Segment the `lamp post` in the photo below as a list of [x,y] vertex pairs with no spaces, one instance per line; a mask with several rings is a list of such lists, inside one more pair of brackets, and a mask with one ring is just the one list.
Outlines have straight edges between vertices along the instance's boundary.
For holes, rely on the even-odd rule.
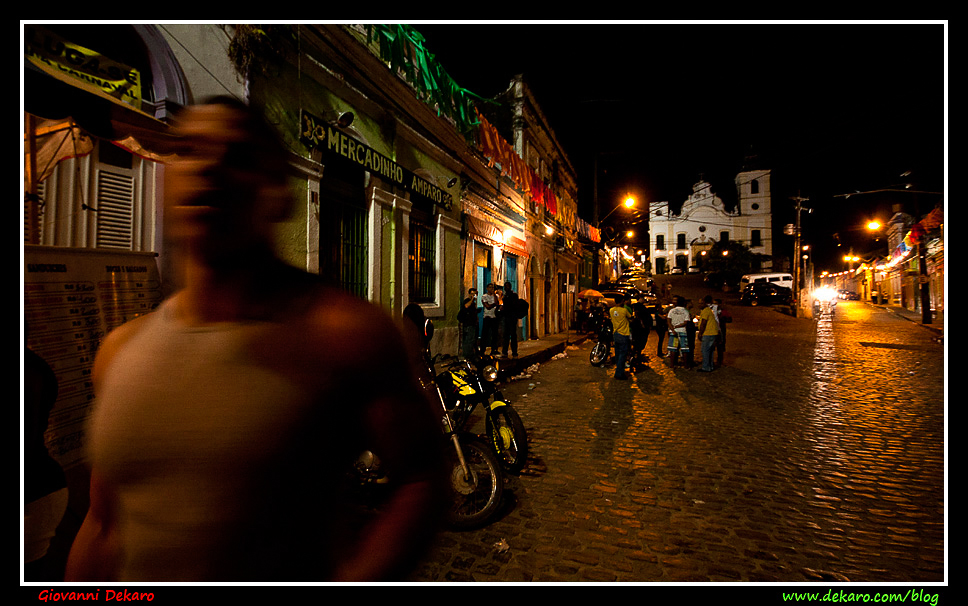
[[[617,205],[603,217],[596,221],[596,227],[601,235],[601,225],[607,218],[617,210],[624,207],[630,209],[634,207],[636,203],[635,198],[631,195],[627,195],[625,199],[621,204]],[[600,282],[599,273],[599,257],[596,249],[593,265],[593,281],[596,285]]]
[[795,317],[800,315],[799,310],[801,302],[801,290],[800,283],[801,279],[800,266],[800,259],[802,242],[801,221],[801,215],[803,211],[812,212],[812,209],[808,209],[803,207],[802,203],[809,200],[809,198],[798,196],[790,198],[795,202],[795,235],[793,262],[794,281],[793,285],[794,303],[793,312]]
[[[872,295],[872,303],[883,304],[884,300],[881,281],[878,276],[877,261],[877,256],[875,253],[873,274],[874,284],[877,293],[877,297],[876,301]],[[877,219],[867,222],[867,229],[872,232],[879,232],[883,226]],[[890,246],[888,242],[887,247],[887,256],[890,256]]]

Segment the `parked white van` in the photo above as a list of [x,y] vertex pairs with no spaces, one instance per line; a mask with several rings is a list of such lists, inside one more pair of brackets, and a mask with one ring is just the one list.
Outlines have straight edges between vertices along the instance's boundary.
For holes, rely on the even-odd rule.
[[792,289],[793,283],[793,276],[789,273],[760,273],[743,275],[739,284],[739,289],[741,293],[748,284],[758,282],[767,282],[777,284],[777,285]]

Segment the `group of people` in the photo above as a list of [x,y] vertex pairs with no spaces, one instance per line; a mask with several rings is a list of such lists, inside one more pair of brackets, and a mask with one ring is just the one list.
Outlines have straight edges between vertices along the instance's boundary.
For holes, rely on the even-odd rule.
[[[518,321],[521,317],[519,296],[513,291],[511,282],[505,282],[503,287],[493,283],[487,285],[485,294],[480,297],[480,308],[478,304],[478,290],[470,287],[467,297],[463,300],[458,317],[461,333],[461,355],[466,358],[473,357],[478,350],[485,354],[490,347],[490,355],[498,355],[499,347],[502,355],[507,357],[509,353],[516,358],[518,354]],[[480,335],[478,335],[478,313],[482,315],[480,324]]]
[[726,325],[732,321],[731,315],[720,299],[714,299],[709,294],[703,298],[702,307],[698,316],[698,327],[693,319],[693,315],[688,302],[681,296],[675,298],[674,306],[663,314],[668,327],[668,343],[667,348],[669,364],[674,367],[679,364],[687,368],[695,367],[694,353],[696,349],[695,345],[698,338],[702,359],[699,371],[704,372],[711,372],[722,365],[726,343]]
[[725,351],[726,339],[726,325],[732,321],[731,315],[720,299],[714,299],[708,295],[702,301],[703,306],[698,315],[698,326],[694,321],[689,302],[681,296],[675,297],[673,306],[665,310],[658,306],[654,317],[642,303],[629,304],[622,295],[618,295],[613,306],[609,310],[609,318],[612,323],[616,365],[615,378],[621,380],[627,379],[627,372],[648,361],[648,357],[643,354],[650,332],[654,329],[657,335],[656,353],[657,357],[666,357],[669,364],[673,367],[681,364],[684,368],[693,368],[695,364],[694,353],[698,339],[702,357],[699,372],[711,372],[722,365]]

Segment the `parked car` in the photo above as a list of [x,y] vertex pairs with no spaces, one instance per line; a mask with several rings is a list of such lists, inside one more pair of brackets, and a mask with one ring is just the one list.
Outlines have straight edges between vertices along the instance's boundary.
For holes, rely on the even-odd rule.
[[631,297],[635,299],[638,299],[642,297],[644,293],[637,288],[627,283],[621,282],[604,282],[599,284],[596,288],[599,292],[610,291],[622,292],[627,297]]
[[859,294],[853,291],[845,289],[839,289],[838,292],[838,297],[843,300],[860,300]]
[[647,307],[651,308],[656,305],[658,300],[657,296],[649,292],[642,291],[628,284],[620,282],[607,282],[598,285],[597,290],[603,294],[606,299],[614,299],[615,293],[622,293],[629,303],[644,303]]
[[740,303],[753,306],[777,304],[789,304],[792,300],[792,290],[786,287],[780,286],[774,283],[766,282],[756,282],[747,285],[743,290],[740,297]]
[[774,272],[772,273],[760,273],[743,275],[740,280],[739,287],[740,291],[743,292],[748,284],[765,282],[774,283],[792,289],[793,283],[793,278],[790,273],[782,272]]
[[654,292],[654,283],[650,275],[646,272],[642,270],[632,270],[623,273],[616,281],[621,284],[627,284],[645,292]]

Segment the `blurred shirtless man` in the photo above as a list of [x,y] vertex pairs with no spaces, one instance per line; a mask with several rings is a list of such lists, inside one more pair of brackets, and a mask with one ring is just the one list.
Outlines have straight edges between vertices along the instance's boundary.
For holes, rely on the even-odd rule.
[[[274,224],[288,216],[286,156],[271,130],[244,104],[225,99],[187,109],[179,128],[188,146],[183,157],[167,169],[166,223],[182,254],[183,288],[154,311],[109,333],[93,366],[97,401],[87,437],[92,473],[89,511],[69,557],[67,578],[76,581],[375,581],[400,579],[432,536],[439,516],[438,430],[428,402],[416,388],[403,341],[393,321],[377,308],[347,294],[321,286],[316,277],[283,264],[272,251]],[[356,455],[366,448],[378,452],[396,489],[380,516],[357,529],[353,510],[341,498],[345,474]]]

